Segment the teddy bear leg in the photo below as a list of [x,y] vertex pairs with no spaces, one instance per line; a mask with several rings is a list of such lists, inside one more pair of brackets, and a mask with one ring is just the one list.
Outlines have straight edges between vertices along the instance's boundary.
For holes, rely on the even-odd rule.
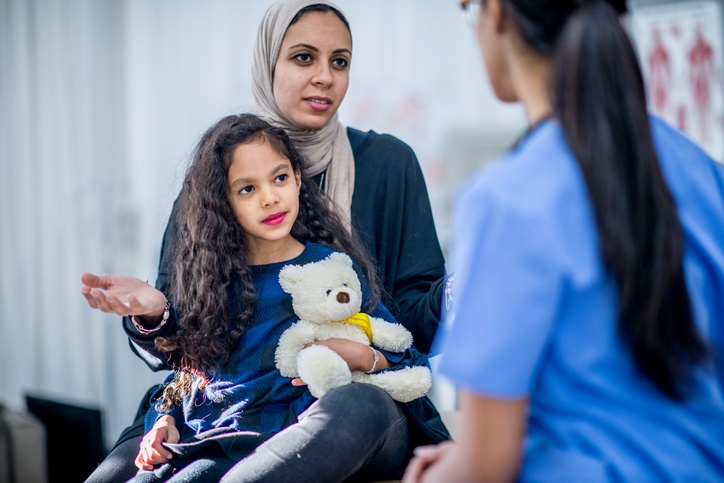
[[409,402],[425,395],[430,388],[432,380],[430,371],[427,367],[417,366],[415,367],[407,367],[403,369],[395,371],[389,371],[373,374],[369,376],[369,382],[383,389],[395,400],[401,402]]
[[312,395],[316,398],[320,398],[332,389],[351,383],[352,379],[351,373],[347,364],[337,353],[325,346],[313,345],[300,351],[297,357],[297,365],[299,376],[307,385]]

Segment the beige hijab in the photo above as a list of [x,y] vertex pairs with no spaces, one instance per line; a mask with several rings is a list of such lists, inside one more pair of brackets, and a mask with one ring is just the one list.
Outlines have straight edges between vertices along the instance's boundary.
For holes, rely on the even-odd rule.
[[273,73],[284,35],[291,21],[300,9],[313,4],[325,4],[341,11],[335,4],[324,0],[279,0],[268,9],[259,25],[252,68],[253,95],[257,114],[264,118],[272,124],[284,129],[307,160],[306,171],[308,175],[314,176],[325,171],[325,192],[338,207],[335,211],[340,215],[347,226],[351,226],[351,218],[350,211],[354,186],[354,158],[345,127],[339,122],[337,112],[321,130],[304,130],[291,123],[278,108],[273,93]]

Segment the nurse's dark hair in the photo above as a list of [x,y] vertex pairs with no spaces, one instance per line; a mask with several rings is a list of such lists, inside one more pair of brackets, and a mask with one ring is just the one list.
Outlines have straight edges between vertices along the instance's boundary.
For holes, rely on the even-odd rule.
[[667,396],[678,400],[685,397],[695,367],[707,358],[707,348],[695,325],[683,268],[684,238],[675,202],[662,173],[651,133],[644,85],[634,48],[619,19],[627,11],[626,0],[501,0],[505,14],[511,17],[525,42],[533,49],[552,59],[551,92],[554,117],[559,121],[569,145],[582,171],[595,215],[603,263],[612,273],[617,284],[619,306],[618,333],[631,352],[638,368]]
[[335,8],[329,5],[325,4],[314,4],[303,7],[299,10],[292,19],[289,25],[291,26],[295,23],[305,14],[311,12],[319,12],[323,13],[330,12],[334,13],[343,23],[347,29],[351,37],[351,31],[350,26],[348,21],[342,12]]
[[172,221],[175,226],[173,261],[165,291],[169,300],[173,300],[177,318],[177,328],[170,337],[156,337],[155,346],[167,356],[167,361],[176,371],[174,380],[165,386],[159,409],[166,409],[190,393],[193,375],[200,378],[202,387],[221,368],[238,345],[242,334],[253,319],[257,298],[248,257],[248,246],[243,228],[237,220],[229,196],[228,174],[237,146],[265,142],[275,151],[290,161],[293,171],[301,174],[298,214],[290,233],[296,239],[324,244],[346,252],[357,262],[370,285],[370,296],[363,307],[369,311],[379,300],[378,279],[375,266],[362,243],[343,223],[329,200],[304,170],[304,160],[285,131],[251,114],[225,116],[205,132],[196,147],[174,210]]

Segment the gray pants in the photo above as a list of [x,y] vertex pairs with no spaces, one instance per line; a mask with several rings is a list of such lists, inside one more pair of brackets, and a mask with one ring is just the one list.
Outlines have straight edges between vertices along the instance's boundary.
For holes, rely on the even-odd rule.
[[[408,425],[402,408],[379,388],[366,384],[354,383],[334,390],[316,402],[300,416],[299,421],[268,440],[247,457],[237,462],[229,460],[220,449],[200,454],[191,462],[181,468],[170,464],[162,465],[152,472],[140,471],[133,480],[138,483],[216,481],[228,470],[222,483],[310,481],[320,482],[359,481],[399,477],[410,455]],[[88,481],[124,481],[138,450],[140,438],[134,438],[115,448]]]

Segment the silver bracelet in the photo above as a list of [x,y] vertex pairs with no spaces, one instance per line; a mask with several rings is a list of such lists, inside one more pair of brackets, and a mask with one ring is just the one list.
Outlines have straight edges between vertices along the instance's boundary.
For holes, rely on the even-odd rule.
[[445,281],[444,286],[444,296],[445,306],[446,310],[450,310],[450,309],[454,302],[453,297],[453,285],[456,277],[456,273],[452,273]]
[[379,355],[377,351],[373,347],[369,346],[372,350],[374,355],[374,359],[373,364],[370,370],[366,371],[367,374],[370,374],[374,372],[378,363],[379,359]]
[[157,331],[163,327],[169,319],[170,315],[170,304],[164,296],[164,311],[161,322],[155,327],[151,329],[146,328],[137,320],[135,316],[130,317],[131,321],[140,334],[146,335]]

